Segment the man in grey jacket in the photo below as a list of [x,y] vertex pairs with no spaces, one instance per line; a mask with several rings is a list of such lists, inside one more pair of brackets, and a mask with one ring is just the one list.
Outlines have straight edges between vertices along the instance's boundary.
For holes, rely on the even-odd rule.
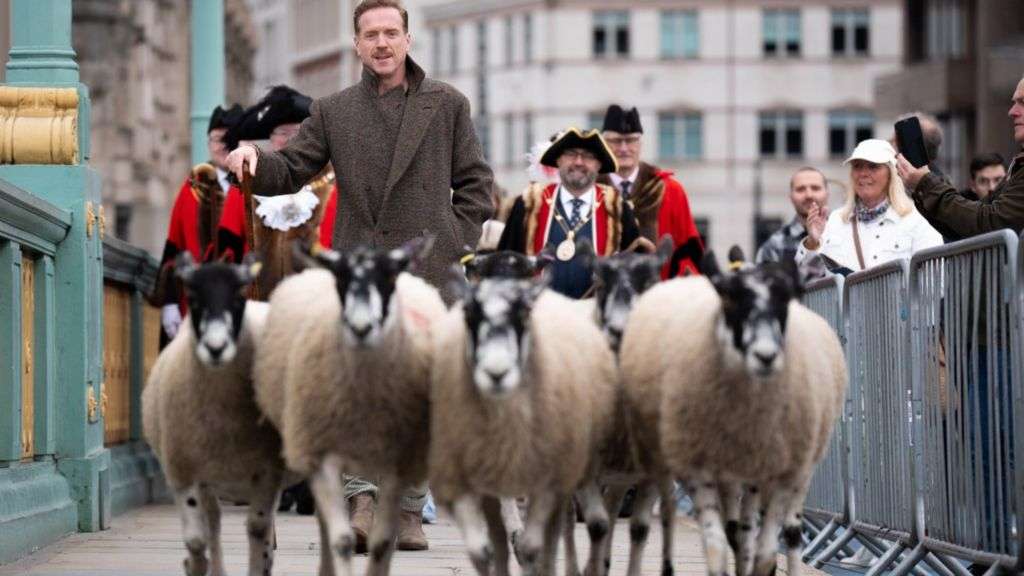
[[[296,137],[279,153],[250,146],[241,146],[228,157],[228,167],[239,179],[247,161],[255,195],[292,194],[330,162],[334,169],[340,193],[331,246],[343,252],[362,244],[392,249],[427,231],[435,236],[434,247],[419,272],[440,290],[449,305],[455,297],[446,283],[449,267],[459,259],[463,246],[476,246],[483,222],[491,216],[490,192],[493,178],[472,124],[468,99],[449,85],[425,77],[424,71],[407,55],[410,43],[407,12],[398,0],[363,0],[354,10],[355,47],[364,67],[361,83],[314,102]],[[403,500],[398,549],[427,549],[427,542],[420,525],[420,512],[426,500],[426,487],[410,488]],[[353,478],[345,485],[358,542],[363,550],[372,520],[374,485]]]

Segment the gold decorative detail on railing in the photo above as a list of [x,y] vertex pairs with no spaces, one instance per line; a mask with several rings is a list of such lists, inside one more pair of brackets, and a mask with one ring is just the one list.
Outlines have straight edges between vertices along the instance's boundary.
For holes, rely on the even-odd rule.
[[77,88],[44,88],[0,86],[0,164],[31,164],[70,165],[79,163],[78,136],[78,108],[79,100]]
[[94,423],[98,421],[98,403],[96,398],[94,386],[90,384],[87,390],[87,418],[89,423]]
[[101,382],[100,391],[100,413],[101,417],[106,417],[108,404],[108,397],[106,391],[106,386],[105,382]]
[[105,238],[106,222],[104,205],[99,205],[98,221],[98,225],[99,235],[101,239]]
[[131,440],[131,382],[132,342],[131,337],[132,291],[116,284],[105,284],[104,289],[103,312],[104,319],[103,352],[103,387],[101,391],[101,404],[104,417],[104,445],[111,446]]
[[92,202],[87,201],[85,205],[85,220],[87,237],[91,238],[93,234],[93,229],[97,220],[97,216],[94,210]]
[[35,284],[34,261],[24,256],[21,265],[21,307],[22,317],[21,328],[22,350],[21,415],[21,459],[32,459],[35,453],[34,440],[34,367],[33,346],[35,334],[34,328],[35,312]]

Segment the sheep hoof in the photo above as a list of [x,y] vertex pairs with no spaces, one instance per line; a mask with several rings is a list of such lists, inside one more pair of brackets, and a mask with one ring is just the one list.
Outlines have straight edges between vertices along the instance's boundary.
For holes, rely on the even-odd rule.
[[663,559],[663,563],[662,567],[661,576],[674,576],[674,570],[671,561],[667,559]]
[[208,568],[208,563],[205,557],[201,556],[192,556],[187,558],[183,561],[183,565],[186,576],[206,576]]
[[587,525],[589,536],[592,542],[596,542],[602,539],[608,532],[608,522],[596,521]]
[[740,545],[738,537],[738,534],[740,527],[738,522],[734,520],[730,520],[726,522],[725,530],[728,543],[735,554],[739,554]]

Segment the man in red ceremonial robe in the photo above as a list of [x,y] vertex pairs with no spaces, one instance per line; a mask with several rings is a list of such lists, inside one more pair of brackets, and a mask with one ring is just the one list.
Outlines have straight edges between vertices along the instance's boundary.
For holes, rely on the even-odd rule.
[[183,183],[173,204],[166,242],[161,260],[157,291],[153,298],[160,307],[163,330],[161,342],[164,343],[175,337],[187,309],[184,294],[179,293],[173,270],[175,259],[180,252],[188,250],[197,262],[202,261],[208,256],[216,236],[216,229],[224,199],[229,187],[225,162],[228,152],[224,139],[225,133],[239,122],[243,113],[242,107],[237,104],[226,110],[219,106],[213,111],[208,127],[208,142],[209,162],[197,165]]
[[702,259],[704,248],[690,210],[688,199],[684,188],[671,172],[641,161],[643,128],[636,108],[626,111],[617,105],[612,105],[607,109],[602,129],[603,138],[615,155],[618,165],[618,171],[600,177],[598,182],[613,186],[628,200],[638,220],[641,235],[656,245],[661,237],[667,234],[672,236],[674,244],[673,256],[663,271],[663,276],[697,272],[697,265]]

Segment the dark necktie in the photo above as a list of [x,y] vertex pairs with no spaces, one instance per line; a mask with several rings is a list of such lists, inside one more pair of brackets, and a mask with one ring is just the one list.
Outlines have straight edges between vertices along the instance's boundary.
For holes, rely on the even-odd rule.
[[584,201],[578,198],[574,198],[571,200],[572,208],[572,212],[569,221],[569,228],[574,230],[579,224],[582,216],[581,212],[581,208],[584,202]]
[[632,183],[626,179],[621,182],[621,187],[622,195],[624,199],[628,199],[629,197],[630,188]]

